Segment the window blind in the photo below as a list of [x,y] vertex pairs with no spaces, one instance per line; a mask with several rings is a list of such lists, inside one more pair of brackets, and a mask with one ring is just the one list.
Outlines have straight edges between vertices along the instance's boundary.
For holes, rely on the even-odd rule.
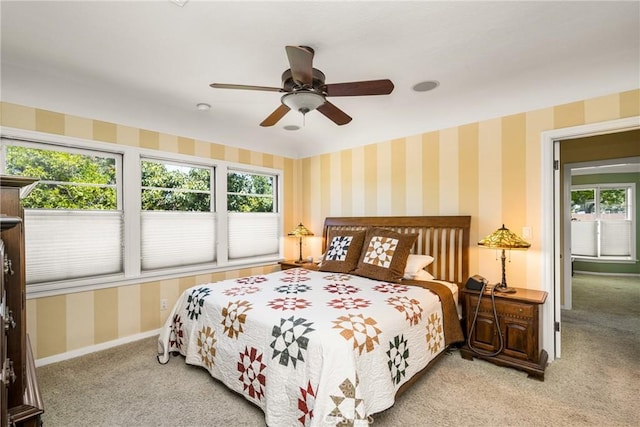
[[601,221],[601,256],[631,256],[631,238],[632,224],[630,220],[611,220],[607,221]]
[[216,240],[215,236],[216,218],[215,213],[208,212],[152,211],[143,211],[141,215],[141,270],[148,270],[189,265],[201,263],[214,262],[216,258]]
[[580,256],[597,256],[597,221],[571,221],[571,254]]
[[279,255],[279,214],[275,213],[236,213],[228,212],[228,245],[229,249],[228,256],[229,259],[236,259],[264,255]]
[[25,209],[25,236],[26,276],[27,284],[31,284],[118,273],[123,272],[122,259],[123,214],[119,211],[93,211]]

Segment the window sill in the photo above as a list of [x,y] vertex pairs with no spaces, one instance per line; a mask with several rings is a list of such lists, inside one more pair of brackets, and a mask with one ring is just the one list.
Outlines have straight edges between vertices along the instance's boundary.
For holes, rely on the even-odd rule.
[[272,265],[276,265],[283,258],[277,257],[259,259],[248,262],[237,261],[223,266],[215,266],[160,270],[143,272],[138,276],[128,278],[121,274],[65,281],[43,283],[31,285],[27,285],[26,299],[34,299],[103,289],[133,285],[156,281],[167,280],[228,271]]
[[631,257],[594,257],[576,256],[572,255],[571,262],[575,261],[593,263],[609,263],[630,264],[634,264],[638,262],[638,260]]

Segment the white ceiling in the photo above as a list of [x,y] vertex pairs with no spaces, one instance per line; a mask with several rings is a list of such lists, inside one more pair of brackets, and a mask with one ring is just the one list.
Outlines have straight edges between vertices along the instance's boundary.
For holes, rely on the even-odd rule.
[[[85,1],[1,1],[1,99],[5,101],[289,157],[304,157],[594,97],[640,87],[640,1],[615,2],[552,2],[290,1],[286,2],[206,1],[191,0],[182,8],[167,0],[103,2]],[[337,126],[315,110],[307,115],[305,126],[296,132],[282,129],[286,125],[302,125],[302,115],[290,111],[275,127],[263,128],[258,124],[279,105],[280,93],[216,89],[208,87],[213,82],[280,87],[280,75],[288,66],[285,45],[307,45],[315,49],[314,66],[326,74],[326,83],[333,83],[390,78],[396,87],[390,96],[329,98],[354,119],[346,126]],[[412,85],[427,79],[441,82],[434,92],[412,92]],[[196,103],[210,103],[211,111],[197,111]]]

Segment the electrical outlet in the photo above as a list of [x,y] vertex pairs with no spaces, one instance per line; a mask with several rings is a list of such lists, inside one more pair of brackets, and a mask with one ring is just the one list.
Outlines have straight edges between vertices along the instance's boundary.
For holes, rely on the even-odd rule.
[[168,300],[166,299],[161,299],[160,304],[160,309],[163,310],[167,310],[168,306]]
[[522,228],[522,237],[525,239],[530,239],[532,236],[532,230],[530,226],[526,226]]

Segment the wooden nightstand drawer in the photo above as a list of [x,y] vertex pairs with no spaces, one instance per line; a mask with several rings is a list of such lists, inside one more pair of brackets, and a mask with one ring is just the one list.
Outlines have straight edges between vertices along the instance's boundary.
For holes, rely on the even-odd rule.
[[[529,304],[524,304],[513,302],[507,302],[497,299],[496,300],[496,311],[505,315],[511,315],[520,318],[525,318],[530,319],[534,317],[534,310],[537,310],[537,306]],[[493,308],[491,298],[489,295],[484,295],[480,307],[479,312],[493,314]],[[475,308],[479,299],[475,295],[470,297],[470,304]]]
[[537,311],[537,307],[530,304],[523,304],[511,302],[509,303],[497,302],[496,306],[501,313],[505,315],[511,315],[520,318],[532,319],[534,316],[534,310]]

